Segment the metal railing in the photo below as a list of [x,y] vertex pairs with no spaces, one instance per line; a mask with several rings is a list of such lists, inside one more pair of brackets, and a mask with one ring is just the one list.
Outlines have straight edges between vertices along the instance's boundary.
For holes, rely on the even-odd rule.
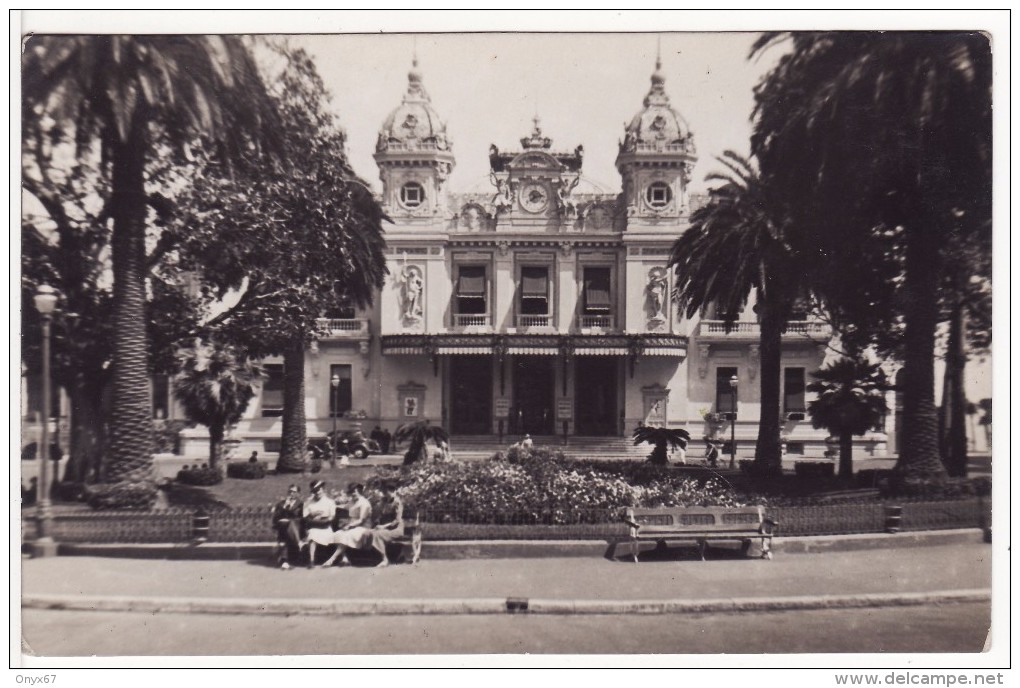
[[[485,507],[461,503],[437,504],[417,504],[410,502],[405,505],[405,516],[411,520],[416,512],[425,526],[425,538],[431,540],[488,539],[539,539],[610,540],[626,536],[628,530],[621,520],[624,508],[577,508],[564,503],[526,507]],[[766,513],[778,522],[777,536],[783,537],[886,532],[886,509],[890,504],[902,507],[901,531],[913,531],[986,527],[991,522],[991,499],[978,497],[940,501],[913,501],[890,498],[877,502],[803,506],[766,506]],[[196,508],[175,508],[151,511],[97,512],[83,506],[72,510],[58,510],[53,517],[53,537],[57,542],[122,544],[141,543],[183,543],[193,541]],[[208,510],[207,542],[270,542],[276,539],[271,523],[272,510],[269,506]],[[35,519],[23,512],[23,540],[27,542],[36,537]]]
[[[701,320],[700,335],[707,334],[725,336],[758,336],[760,332],[760,324],[756,321],[737,321],[730,323],[728,329],[726,322],[722,320]],[[789,321],[783,336],[802,336],[814,338],[825,338],[831,336],[831,326],[825,323],[813,321]]]

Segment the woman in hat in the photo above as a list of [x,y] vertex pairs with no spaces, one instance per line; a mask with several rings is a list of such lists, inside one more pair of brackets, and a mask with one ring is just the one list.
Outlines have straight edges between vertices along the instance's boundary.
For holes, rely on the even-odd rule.
[[396,493],[396,485],[388,481],[382,484],[383,498],[375,512],[375,521],[378,525],[372,530],[372,547],[382,554],[382,562],[377,566],[382,567],[388,566],[389,562],[386,551],[386,545],[390,542],[404,536],[403,505]]
[[306,537],[305,544],[309,544],[309,567],[314,567],[316,548],[317,544],[332,544],[333,535],[332,524],[336,515],[337,507],[336,501],[325,494],[325,483],[321,480],[315,480],[310,483],[311,496],[303,505],[303,518],[306,531]]

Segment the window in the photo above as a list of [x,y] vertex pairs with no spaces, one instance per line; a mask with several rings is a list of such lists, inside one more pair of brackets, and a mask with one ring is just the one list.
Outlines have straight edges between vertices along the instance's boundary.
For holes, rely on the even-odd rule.
[[549,298],[548,267],[521,267],[521,294],[520,313],[524,315],[549,315]]
[[[352,409],[352,381],[351,366],[342,364],[330,366],[330,377],[327,384],[329,399],[330,416],[339,416]],[[339,377],[339,385],[335,391],[332,386],[332,380],[334,376]]]
[[460,266],[458,273],[456,292],[456,309],[457,314],[474,315],[487,314],[487,279],[485,266]]
[[646,192],[646,200],[649,206],[653,208],[662,208],[668,205],[672,198],[672,192],[668,184],[664,182],[654,182],[647,187]]
[[589,315],[608,314],[611,310],[610,286],[611,282],[610,267],[585,267],[583,275],[583,286],[584,290],[583,299],[584,314]]
[[400,201],[403,206],[410,208],[414,208],[420,206],[424,202],[425,196],[425,191],[423,186],[417,182],[408,182],[401,187],[400,194]]
[[152,402],[153,418],[158,419],[167,419],[169,414],[169,378],[164,375],[155,375],[152,381]]
[[264,364],[265,375],[261,399],[261,416],[266,417],[274,417],[281,416],[283,411],[283,364],[278,364]]
[[345,298],[341,298],[335,307],[327,310],[325,317],[336,319],[356,319],[356,309],[352,300]]
[[716,369],[716,412],[721,413],[731,413],[736,411],[734,404],[734,393],[731,387],[730,382],[731,378],[737,375],[737,368],[733,367],[721,367]]
[[786,368],[784,371],[784,411],[787,413],[802,413],[806,411],[805,400],[805,368]]

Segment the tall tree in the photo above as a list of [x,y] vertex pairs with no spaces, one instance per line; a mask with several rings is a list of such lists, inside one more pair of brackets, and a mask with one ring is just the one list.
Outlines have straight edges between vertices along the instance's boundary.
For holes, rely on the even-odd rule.
[[675,269],[675,296],[679,308],[689,319],[713,302],[723,309],[728,323],[732,324],[754,290],[760,323],[761,389],[761,413],[755,455],[756,469],[763,474],[776,473],[781,467],[780,418],[781,342],[796,299],[802,292],[801,272],[785,244],[782,207],[771,198],[765,183],[752,162],[728,150],[720,160],[729,170],[729,174],[711,174],[707,179],[723,182],[710,190],[708,202],[692,214],[690,227],[673,244],[669,265]]
[[976,33],[849,32],[766,34],[754,44],[753,56],[780,42],[790,49],[756,89],[755,129],[751,144],[764,172],[787,199],[798,199],[789,240],[797,253],[808,258],[801,267],[817,274],[813,282],[832,311],[868,334],[890,330],[890,321],[902,326],[904,442],[897,466],[898,477],[907,482],[943,478],[934,390],[935,339],[940,319],[940,297],[955,226],[966,237],[977,237],[990,228],[991,151],[991,54],[987,36]]
[[196,340],[191,345],[178,349],[178,359],[180,371],[174,380],[174,393],[189,418],[208,427],[210,444],[209,465],[215,468],[221,460],[226,429],[239,421],[254,395],[253,383],[261,374],[260,369],[247,361],[232,347]]
[[148,481],[151,477],[153,445],[151,410],[147,380],[148,351],[145,312],[145,234],[147,216],[146,163],[153,150],[153,130],[158,125],[171,142],[186,144],[198,133],[212,140],[228,155],[261,141],[272,143],[275,117],[249,51],[240,38],[228,36],[34,36],[26,41],[23,62],[23,120],[49,119],[70,130],[83,149],[98,140],[110,175],[110,215],[114,223],[111,240],[113,273],[113,343],[112,404],[107,481],[114,482]]
[[888,410],[885,397],[888,387],[879,365],[863,360],[842,358],[811,374],[816,379],[806,388],[819,396],[810,402],[808,410],[811,416],[814,427],[827,429],[840,439],[839,477],[850,480],[853,476],[852,452],[854,435],[862,435],[874,428],[881,422]]
[[207,327],[256,358],[280,354],[284,360],[284,404],[282,448],[277,470],[302,471],[306,441],[304,402],[304,352],[317,334],[317,319],[344,303],[367,307],[386,275],[381,207],[347,164],[345,138],[329,108],[329,96],[313,62],[305,52],[277,46],[276,53],[284,58],[284,68],[273,80],[272,98],[279,115],[279,133],[289,152],[291,163],[266,166],[261,158],[253,157],[224,176],[217,166],[207,166],[194,183],[181,224],[184,264],[202,272],[209,286],[206,294],[215,300],[231,294],[235,303],[208,321]]

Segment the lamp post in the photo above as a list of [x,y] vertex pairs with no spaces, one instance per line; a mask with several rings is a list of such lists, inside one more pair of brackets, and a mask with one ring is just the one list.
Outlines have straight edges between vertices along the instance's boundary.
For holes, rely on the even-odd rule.
[[40,474],[39,478],[37,518],[38,535],[33,547],[33,556],[51,556],[56,554],[56,545],[52,537],[52,520],[49,477],[50,444],[49,435],[49,419],[51,408],[50,333],[51,322],[57,301],[57,291],[48,285],[39,285],[34,298],[34,304],[41,317],[42,325],[42,411],[40,415],[42,421],[40,449]]
[[735,426],[737,418],[737,392],[739,381],[737,376],[733,375],[729,381],[731,392],[731,434],[730,457],[730,470],[735,469],[736,465],[735,455],[736,451],[735,436]]
[[337,430],[336,421],[338,409],[338,392],[340,381],[339,374],[334,374],[331,378],[332,400],[333,402],[331,411],[332,419],[331,450],[331,467],[335,468],[336,464],[337,436]]

